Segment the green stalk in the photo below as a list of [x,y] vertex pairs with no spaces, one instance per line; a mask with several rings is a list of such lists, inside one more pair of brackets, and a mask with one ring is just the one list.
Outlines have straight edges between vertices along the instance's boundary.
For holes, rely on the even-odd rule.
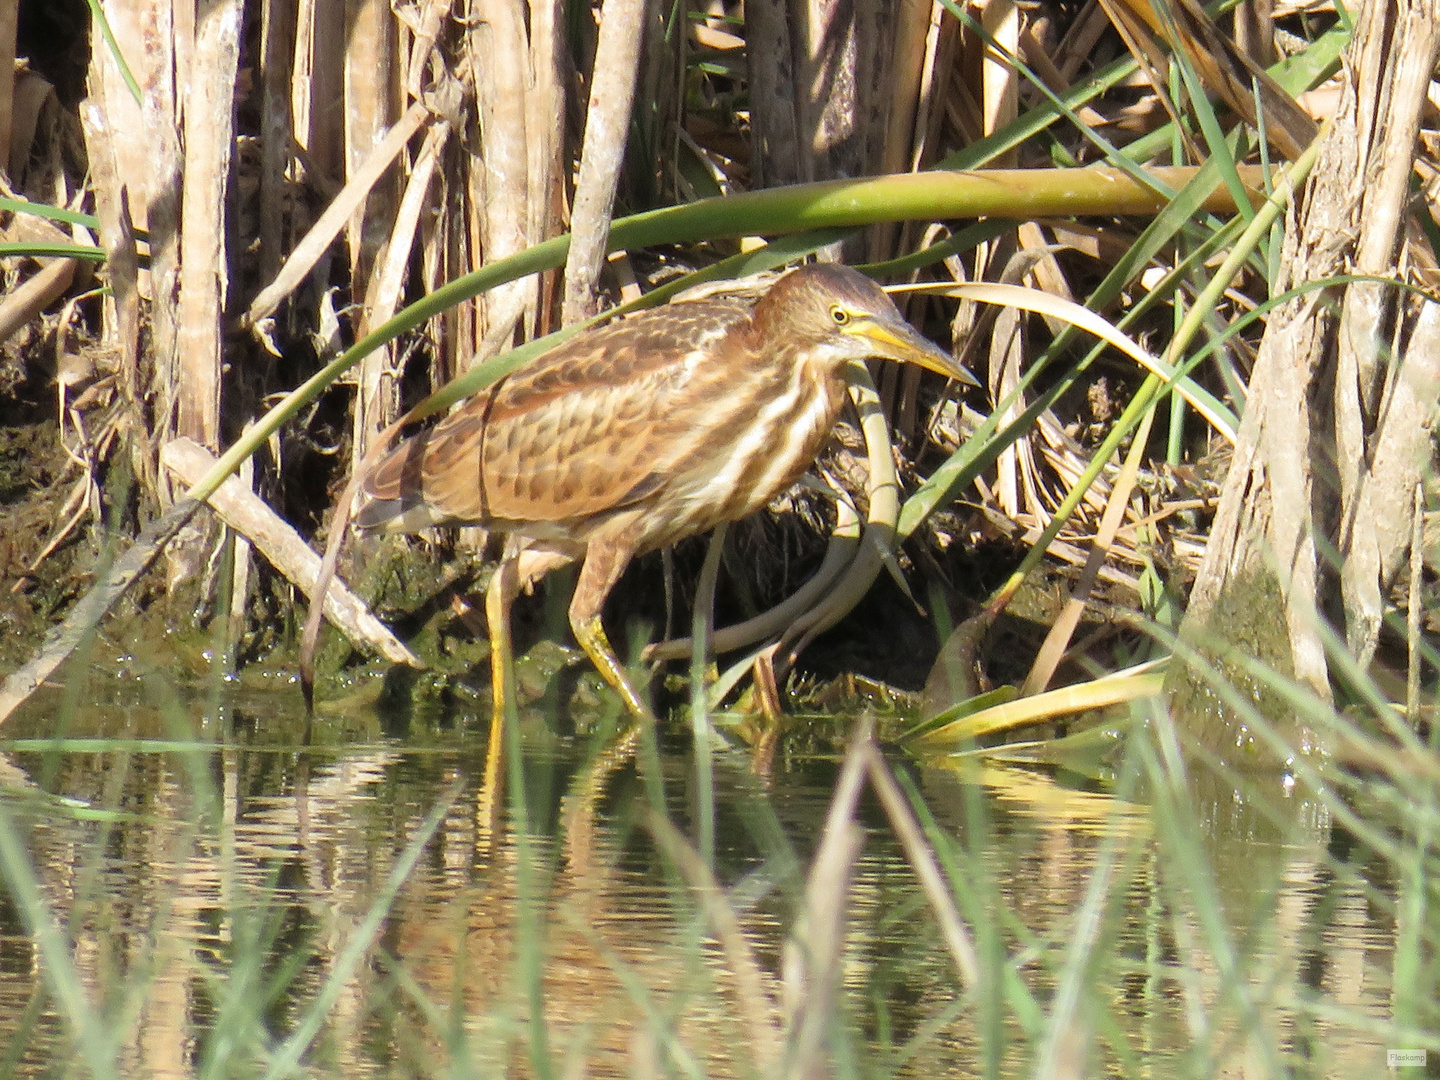
[[137,105],[143,105],[143,94],[132,72],[121,51],[99,0],[87,0],[93,22],[99,29],[109,51],[130,93]]
[[87,245],[33,241],[0,242],[0,257],[13,257],[36,258],[58,257],[80,259],[96,262],[104,262],[107,253],[103,248]]
[[713,871],[715,850],[715,799],[710,724],[705,676],[708,648],[714,621],[714,600],[727,526],[723,521],[713,532],[698,582],[692,615],[692,650],[690,680],[692,721],[697,788],[699,853],[706,867]]
[[[93,215],[11,197],[0,196],[0,212],[27,214],[49,220],[81,225],[93,231],[99,231],[99,220]],[[143,232],[136,231],[137,238],[143,237]]]

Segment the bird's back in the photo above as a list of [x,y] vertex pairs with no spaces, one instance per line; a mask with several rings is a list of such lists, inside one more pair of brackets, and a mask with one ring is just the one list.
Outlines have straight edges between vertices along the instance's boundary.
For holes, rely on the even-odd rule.
[[470,524],[581,539],[586,523],[644,501],[704,454],[703,435],[716,402],[752,384],[763,373],[738,371],[726,362],[724,338],[748,331],[753,303],[748,298],[718,297],[664,307],[575,337],[468,400],[435,427],[408,440],[382,459],[362,486],[356,524],[405,532],[436,524]]

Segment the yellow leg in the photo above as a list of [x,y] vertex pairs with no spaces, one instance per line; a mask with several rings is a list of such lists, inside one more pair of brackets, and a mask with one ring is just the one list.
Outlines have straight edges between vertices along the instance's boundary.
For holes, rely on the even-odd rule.
[[486,592],[486,612],[490,646],[490,660],[492,679],[492,701],[491,758],[498,761],[498,755],[494,751],[503,728],[507,706],[514,707],[513,651],[510,628],[510,606],[519,590],[519,571],[517,557],[507,556],[497,566]]
[[486,759],[476,810],[477,838],[481,847],[489,847],[498,821],[503,790],[503,773],[506,705],[514,706],[513,663],[509,616],[510,605],[518,591],[518,566],[515,558],[505,557],[496,568],[486,591],[486,613],[489,637],[492,680],[492,721],[489,734]]
[[486,592],[486,615],[491,647],[490,660],[492,675],[492,701],[493,719],[497,727],[503,724],[507,702],[513,705],[515,692],[514,664],[510,617],[511,605],[521,591],[529,592],[535,583],[552,570],[573,561],[575,554],[544,548],[508,548],[496,569]]
[[602,626],[600,615],[596,613],[580,622],[572,618],[572,628],[578,642],[594,664],[603,678],[615,689],[631,714],[638,719],[652,723],[654,718],[650,709],[641,699],[615,655]]
[[569,610],[569,617],[574,635],[601,675],[618,693],[630,713],[640,721],[653,722],[653,714],[629,680],[603,630],[601,612],[605,598],[618,581],[634,552],[633,546],[617,539],[591,540],[583,563]]

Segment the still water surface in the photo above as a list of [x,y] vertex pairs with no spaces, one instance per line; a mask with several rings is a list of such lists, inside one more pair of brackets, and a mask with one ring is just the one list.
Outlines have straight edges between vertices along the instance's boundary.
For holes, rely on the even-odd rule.
[[[687,740],[663,737],[648,767],[592,768],[595,740],[533,713],[524,717],[528,863],[486,773],[489,728],[483,704],[426,715],[391,715],[363,703],[329,709],[304,742],[294,688],[179,697],[161,683],[94,677],[57,750],[26,741],[55,736],[60,696],[37,702],[0,744],[4,812],[28,849],[42,893],[68,932],[94,1015],[125,1034],[117,1054],[125,1077],[188,1077],[215,1063],[218,1045],[277,1047],[303,1024],[318,994],[334,995],[302,1062],[311,1077],[442,1076],[458,1063],[484,1075],[529,1073],[518,895],[543,894],[545,1034],[559,1074],[753,1075],[755,1032],[740,1018],[728,965],[673,864],[660,857],[646,823],[657,798],[680,831],[693,836],[697,793]],[[940,826],[971,853],[966,884],[1042,1012],[1075,929],[1076,912],[1107,836],[1119,858],[1096,1000],[1106,1003],[1087,1075],[1242,1075],[1247,1051],[1237,1007],[1216,998],[1216,959],[1164,873],[1147,807],[1039,770],[921,768],[895,760],[912,775]],[[1303,1075],[1370,1076],[1383,1069],[1394,934],[1381,867],[1351,867],[1325,813],[1298,797],[1282,802],[1282,821],[1258,812],[1228,790],[1198,796],[1199,827],[1241,965],[1247,969],[1273,1047]],[[1032,1075],[1038,1018],[966,1001],[914,876],[876,804],[862,804],[866,838],[849,904],[842,993],[861,1075],[983,1075],[989,1046],[1000,1076]],[[716,756],[717,868],[778,1014],[783,945],[839,769],[833,757],[801,755],[793,740],[762,779],[742,750]],[[83,1074],[59,1010],[41,990],[45,964],[9,893],[0,888],[0,1061],[24,1076]],[[379,924],[374,946],[348,975],[334,978],[422,823],[439,805],[440,823]],[[233,1069],[263,1074],[267,1060],[247,1051]],[[84,739],[179,740],[175,743],[85,744]]]

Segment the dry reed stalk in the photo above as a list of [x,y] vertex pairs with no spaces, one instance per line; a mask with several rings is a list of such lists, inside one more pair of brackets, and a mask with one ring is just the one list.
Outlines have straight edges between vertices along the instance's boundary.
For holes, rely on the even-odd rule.
[[237,72],[243,0],[219,0],[198,17],[190,85],[185,112],[185,152],[181,224],[177,348],[181,394],[177,403],[176,432],[212,450],[219,450],[222,358],[222,320],[228,283],[228,262],[225,232],[226,197],[234,139],[234,91]]
[[747,56],[751,97],[751,169],[753,187],[761,188],[791,184],[812,178],[802,135],[804,128],[801,118],[791,27],[785,0],[748,0],[746,7]]
[[967,29],[959,36],[963,46],[962,63],[957,65],[957,71],[951,82],[945,105],[945,118],[950,128],[949,136],[958,145],[967,145],[983,138],[983,107],[974,87],[979,83],[978,77],[968,80],[964,77],[965,72],[979,67],[980,61],[977,47],[978,37]]
[[[991,401],[1002,402],[1018,385],[1026,351],[1023,313],[1005,307],[995,316],[990,343],[987,388]],[[1022,513],[1021,483],[1023,474],[1033,476],[1033,462],[1028,432],[1002,451],[996,463],[995,497],[1003,513],[1014,519]],[[1001,426],[1013,423],[1025,409],[1023,394],[1003,413]]]
[[944,112],[944,99],[952,74],[959,21],[938,2],[931,7],[930,24],[927,31],[921,83],[917,90],[917,103],[913,136],[908,166],[913,171],[917,171],[939,157],[935,146]]
[[[904,172],[911,167],[912,152],[917,140],[917,118],[921,115],[923,90],[930,81],[927,62],[933,63],[935,56],[932,45],[938,44],[938,12],[943,9],[937,0],[902,0],[894,14],[893,43],[885,92],[870,99],[881,103],[881,115],[877,118],[880,134],[876,168],[886,174]],[[897,238],[912,230],[890,223],[869,229],[868,258],[872,261],[880,261],[897,254]]]
[[890,112],[884,128],[884,139],[879,170],[885,173],[901,172],[910,167],[922,97],[922,87],[933,80],[925,62],[935,59],[934,46],[938,46],[939,14],[944,10],[937,0],[901,0],[897,14],[892,64],[893,80],[889,102]]
[[597,284],[605,257],[613,204],[626,146],[637,75],[646,0],[606,0],[602,12],[571,225],[572,238],[565,269],[565,293],[561,323],[571,325],[598,313]]
[[[988,136],[1012,122],[1018,115],[1019,77],[1010,58],[1018,55],[1021,17],[1015,0],[986,0],[981,13],[981,25],[1004,52],[1000,53],[986,43],[982,65],[982,101],[984,134]],[[1018,166],[1018,151],[1008,150],[991,161],[992,167],[1002,168]]]
[[[395,24],[387,0],[353,0],[347,6],[347,39],[345,55],[345,157],[347,182],[368,163],[373,147],[383,142],[398,111],[399,73],[396,68]],[[394,225],[400,169],[389,167],[375,179],[360,210],[348,219],[347,244],[351,267],[352,300],[370,302],[366,286],[374,287],[372,275]],[[388,374],[392,350],[385,347],[364,358],[355,373],[357,389],[352,415],[351,468],[363,457],[373,433],[387,426],[398,414],[398,392]]]
[[295,44],[298,31],[298,0],[263,0],[260,78],[262,91],[259,252],[261,282],[271,282],[280,271],[287,242],[284,207],[287,200],[288,176],[293,159],[292,96],[295,62]]
[[[156,400],[151,414],[152,443],[146,459],[156,456],[160,442],[174,434],[178,387],[179,291],[183,152],[181,146],[177,80],[188,78],[193,42],[193,10],[161,1],[140,7],[145,46],[136,76],[142,88],[144,142],[150,154],[146,179],[145,223],[149,234],[149,283],[150,383]],[[176,497],[156,460],[146,460],[162,505],[167,505]]]
[[[182,165],[175,323],[172,409],[174,432],[214,451],[220,449],[221,431],[223,322],[230,271],[226,239],[226,216],[231,157],[234,146],[234,103],[244,0],[220,0],[197,16],[184,99],[184,156]],[[206,526],[190,520],[167,550],[167,589],[199,579]]]
[[[373,272],[360,323],[360,334],[367,334],[392,316],[398,307],[420,216],[424,208],[440,155],[449,137],[452,125],[442,119],[428,130],[400,203],[390,238]],[[368,450],[376,425],[387,426],[398,416],[400,372],[394,369],[394,344],[388,343],[363,361],[358,378],[356,407],[354,414],[354,462],[356,466]]]
[[[442,150],[442,166],[438,171],[434,196],[430,203],[438,209],[436,213],[422,215],[420,220],[421,268],[420,289],[429,294],[457,275],[450,269],[462,265],[465,218],[463,208],[464,179],[457,179],[464,152],[455,139],[451,139]],[[473,304],[460,304],[448,309],[435,320],[429,368],[430,388],[435,391],[458,374],[461,343],[471,340],[470,328]]]
[[15,94],[15,81],[16,37],[18,25],[18,3],[8,3],[0,6],[0,169],[8,169],[12,180],[16,179],[17,170],[13,167],[11,151]]
[[77,260],[65,258],[39,259],[40,269],[11,292],[0,299],[0,346],[13,334],[41,315],[46,307],[68,290],[75,277]]
[[[0,345],[40,315],[44,308],[65,292],[74,279],[78,261],[70,258],[42,258],[35,261],[41,269],[0,300]],[[0,230],[0,242],[36,242],[63,245],[73,242],[70,236],[48,220],[28,214],[12,214],[8,223]],[[88,234],[79,229],[81,242],[88,240]]]
[[[35,198],[68,203],[62,169],[52,141],[48,162],[32,169],[29,161],[39,133],[54,134],[59,106],[52,84],[34,72],[21,68],[16,70],[12,88],[10,146],[8,160],[0,156],[0,170],[8,169],[9,184],[12,189],[33,192]],[[49,176],[45,177],[46,165],[50,165]]]
[[1275,64],[1279,58],[1275,44],[1274,5],[1273,0],[1241,0],[1234,10],[1234,34],[1236,44],[1240,51],[1261,68],[1268,68]]
[[[560,0],[529,0],[530,85],[526,98],[527,141],[529,149],[527,181],[529,209],[527,233],[533,244],[561,233],[566,212],[565,159],[566,142],[564,69],[563,10]],[[555,330],[550,309],[557,276],[552,272],[542,276],[539,284],[536,317],[529,331],[534,338]]]
[[[1395,291],[1373,283],[1354,283],[1346,289],[1339,330],[1337,386],[1360,390],[1335,394],[1335,427],[1343,513],[1339,542],[1346,557],[1341,574],[1350,648],[1366,667],[1378,642],[1386,595],[1399,571],[1410,541],[1409,512],[1412,491],[1434,458],[1430,433],[1440,376],[1436,345],[1440,327],[1431,303],[1415,320],[1407,349],[1390,343],[1391,325],[1401,320]],[[1360,160],[1366,191],[1355,213],[1360,232],[1351,258],[1355,274],[1392,275],[1407,238],[1410,249],[1426,246],[1421,236],[1406,237],[1410,209],[1409,190],[1422,112],[1433,84],[1431,76],[1440,47],[1440,12],[1431,4],[1396,4],[1396,42],[1405,42],[1401,52],[1386,62],[1378,61],[1388,48],[1373,39],[1368,45],[1379,80],[1355,88],[1357,125],[1374,131],[1374,144]],[[1405,261],[1424,261],[1408,251]]]
[[[470,0],[467,18],[469,33],[466,42],[476,86],[476,102],[483,145],[478,155],[472,151],[470,162],[470,198],[478,213],[480,249],[487,264],[525,249],[533,239],[526,234],[530,219],[526,98],[530,52],[521,10],[514,0]],[[511,282],[490,291],[480,305],[483,339],[468,363],[476,363],[510,344],[516,328],[536,306],[538,299],[534,278]]]
[[140,325],[138,283],[139,272],[133,225],[130,215],[128,189],[117,170],[116,145],[125,142],[111,125],[109,115],[94,101],[82,103],[81,119],[86,141],[99,228],[99,243],[106,252],[106,270],[111,293],[102,309],[102,341],[117,357],[122,392],[133,405],[143,397],[144,388],[139,385],[138,352]]
[[[102,307],[101,341],[117,356],[122,394],[133,404],[143,398],[146,388],[139,383],[139,268],[133,233],[135,211],[143,227],[147,197],[145,183],[150,174],[140,141],[123,137],[122,132],[140,130],[142,115],[109,50],[102,45],[92,51],[88,76],[91,95],[81,106],[81,121],[86,143],[101,247],[106,250],[106,273],[111,293]],[[135,18],[116,18],[121,12],[107,11],[116,41],[133,55],[140,52],[140,31]]]
[[[141,139],[129,136],[144,129],[141,100],[137,100],[124,78],[116,60],[117,51],[145,91],[146,70],[144,62],[153,43],[146,40],[149,24],[156,14],[153,9],[158,0],[138,0],[132,4],[109,0],[102,5],[116,44],[115,51],[96,32],[87,75],[88,107],[103,114],[103,130],[122,135],[113,138],[103,152],[107,161],[101,165],[129,189],[130,213],[134,222],[142,229],[148,227],[148,204],[152,171],[151,152]],[[113,202],[119,198],[119,187],[108,186],[102,197]],[[103,193],[96,190],[97,202]]]
[[[1075,543],[1060,539],[1052,540],[1046,551],[1047,555],[1081,570],[1088,563],[1087,552]],[[1103,564],[1098,574],[1100,580],[1110,585],[1128,590],[1132,593],[1138,593],[1138,582],[1136,577],[1108,564]],[[1025,526],[1015,521],[1013,530],[1005,530],[1007,537],[1024,546],[1032,546],[1043,537],[1043,527],[1036,525]],[[1073,537],[1076,541],[1082,538]]]
[[292,108],[297,142],[304,151],[307,177],[320,190],[334,190],[347,174],[343,140],[345,105],[344,80],[345,70],[346,4],[335,0],[300,0],[294,69]]
[[[1016,238],[1019,249],[1030,261],[1028,273],[1034,280],[1035,286],[1064,300],[1073,301],[1074,295],[1069,287],[1052,247],[1047,241],[1039,225],[1033,222],[1022,222],[1016,230]],[[1052,334],[1060,334],[1067,324],[1052,316],[1043,316]]]
[[886,156],[889,125],[899,119],[904,130],[896,136],[896,160],[904,159],[904,144],[909,141],[922,77],[917,65],[924,60],[930,13],[923,1],[900,9],[899,22],[875,2],[849,5],[832,2],[795,6],[776,0],[755,0],[746,7],[752,131],[751,170],[757,187],[878,173]]
[[[112,241],[103,244],[119,262],[106,261],[115,303],[104,308],[102,335],[119,349],[122,390],[130,406],[135,431],[145,427],[143,400],[155,396],[154,414],[164,423],[170,420],[176,379],[168,364],[175,353],[175,302],[179,256],[179,141],[175,123],[174,71],[177,49],[170,4],[146,0],[128,5],[108,4],[106,13],[119,50],[140,87],[139,103],[124,80],[111,49],[99,40],[92,51],[89,75],[90,100],[82,109],[97,213]],[[141,488],[168,502],[169,492],[159,481],[154,449],[133,445],[132,459]],[[126,217],[137,227],[149,230],[151,258],[148,272],[133,258],[133,245],[118,238]],[[151,362],[142,373],[139,352],[140,296],[151,300]]]
[[1152,407],[1142,418],[1107,506],[1084,567],[1060,616],[1054,622],[1034,660],[1021,692],[1023,697],[1043,692],[1053,677],[1078,626],[1102,565],[1106,560],[1118,530],[1129,508],[1129,501],[1145,451],[1155,412]]
[[[1052,470],[1063,488],[1067,490],[1076,484],[1089,464],[1088,457],[1083,448],[1069,436],[1052,410],[1046,409],[1036,419],[1036,432],[1041,455]],[[1087,508],[1097,514],[1104,512],[1111,483],[1103,472],[1088,488],[1077,511],[1077,516],[1083,517]],[[1113,471],[1113,466],[1106,471]]]
[[1058,45],[1052,58],[1061,76],[1068,82],[1073,81],[1083,65],[1092,58],[1095,47],[1108,25],[1108,19],[1098,0],[1087,0]]
[[451,133],[451,123],[442,119],[430,127],[415,161],[397,212],[394,227],[371,279],[371,286],[361,324],[361,334],[367,333],[390,318],[398,308],[403,284],[418,226],[441,155]]
[[444,26],[450,15],[454,0],[427,0],[418,22],[414,27],[404,81],[406,94],[412,99],[420,98],[427,82],[429,63]]
[[[1022,24],[1018,39],[1019,55],[1039,80],[1054,93],[1063,94],[1069,90],[1071,84],[1058,69],[1037,34],[1033,24],[1027,22]],[[1098,121],[1103,123],[1103,118],[1091,108],[1085,122],[1093,124]],[[1082,110],[1076,110],[1079,116]]]
[[1101,5],[1130,53],[1135,58],[1144,79],[1148,84],[1154,99],[1159,102],[1172,122],[1182,134],[1186,153],[1190,160],[1203,160],[1206,156],[1190,133],[1191,125],[1184,123],[1180,110],[1170,93],[1167,78],[1169,67],[1167,47],[1152,25],[1153,16],[1143,17],[1137,13],[1140,3],[1131,3],[1127,0],[1101,0]]

